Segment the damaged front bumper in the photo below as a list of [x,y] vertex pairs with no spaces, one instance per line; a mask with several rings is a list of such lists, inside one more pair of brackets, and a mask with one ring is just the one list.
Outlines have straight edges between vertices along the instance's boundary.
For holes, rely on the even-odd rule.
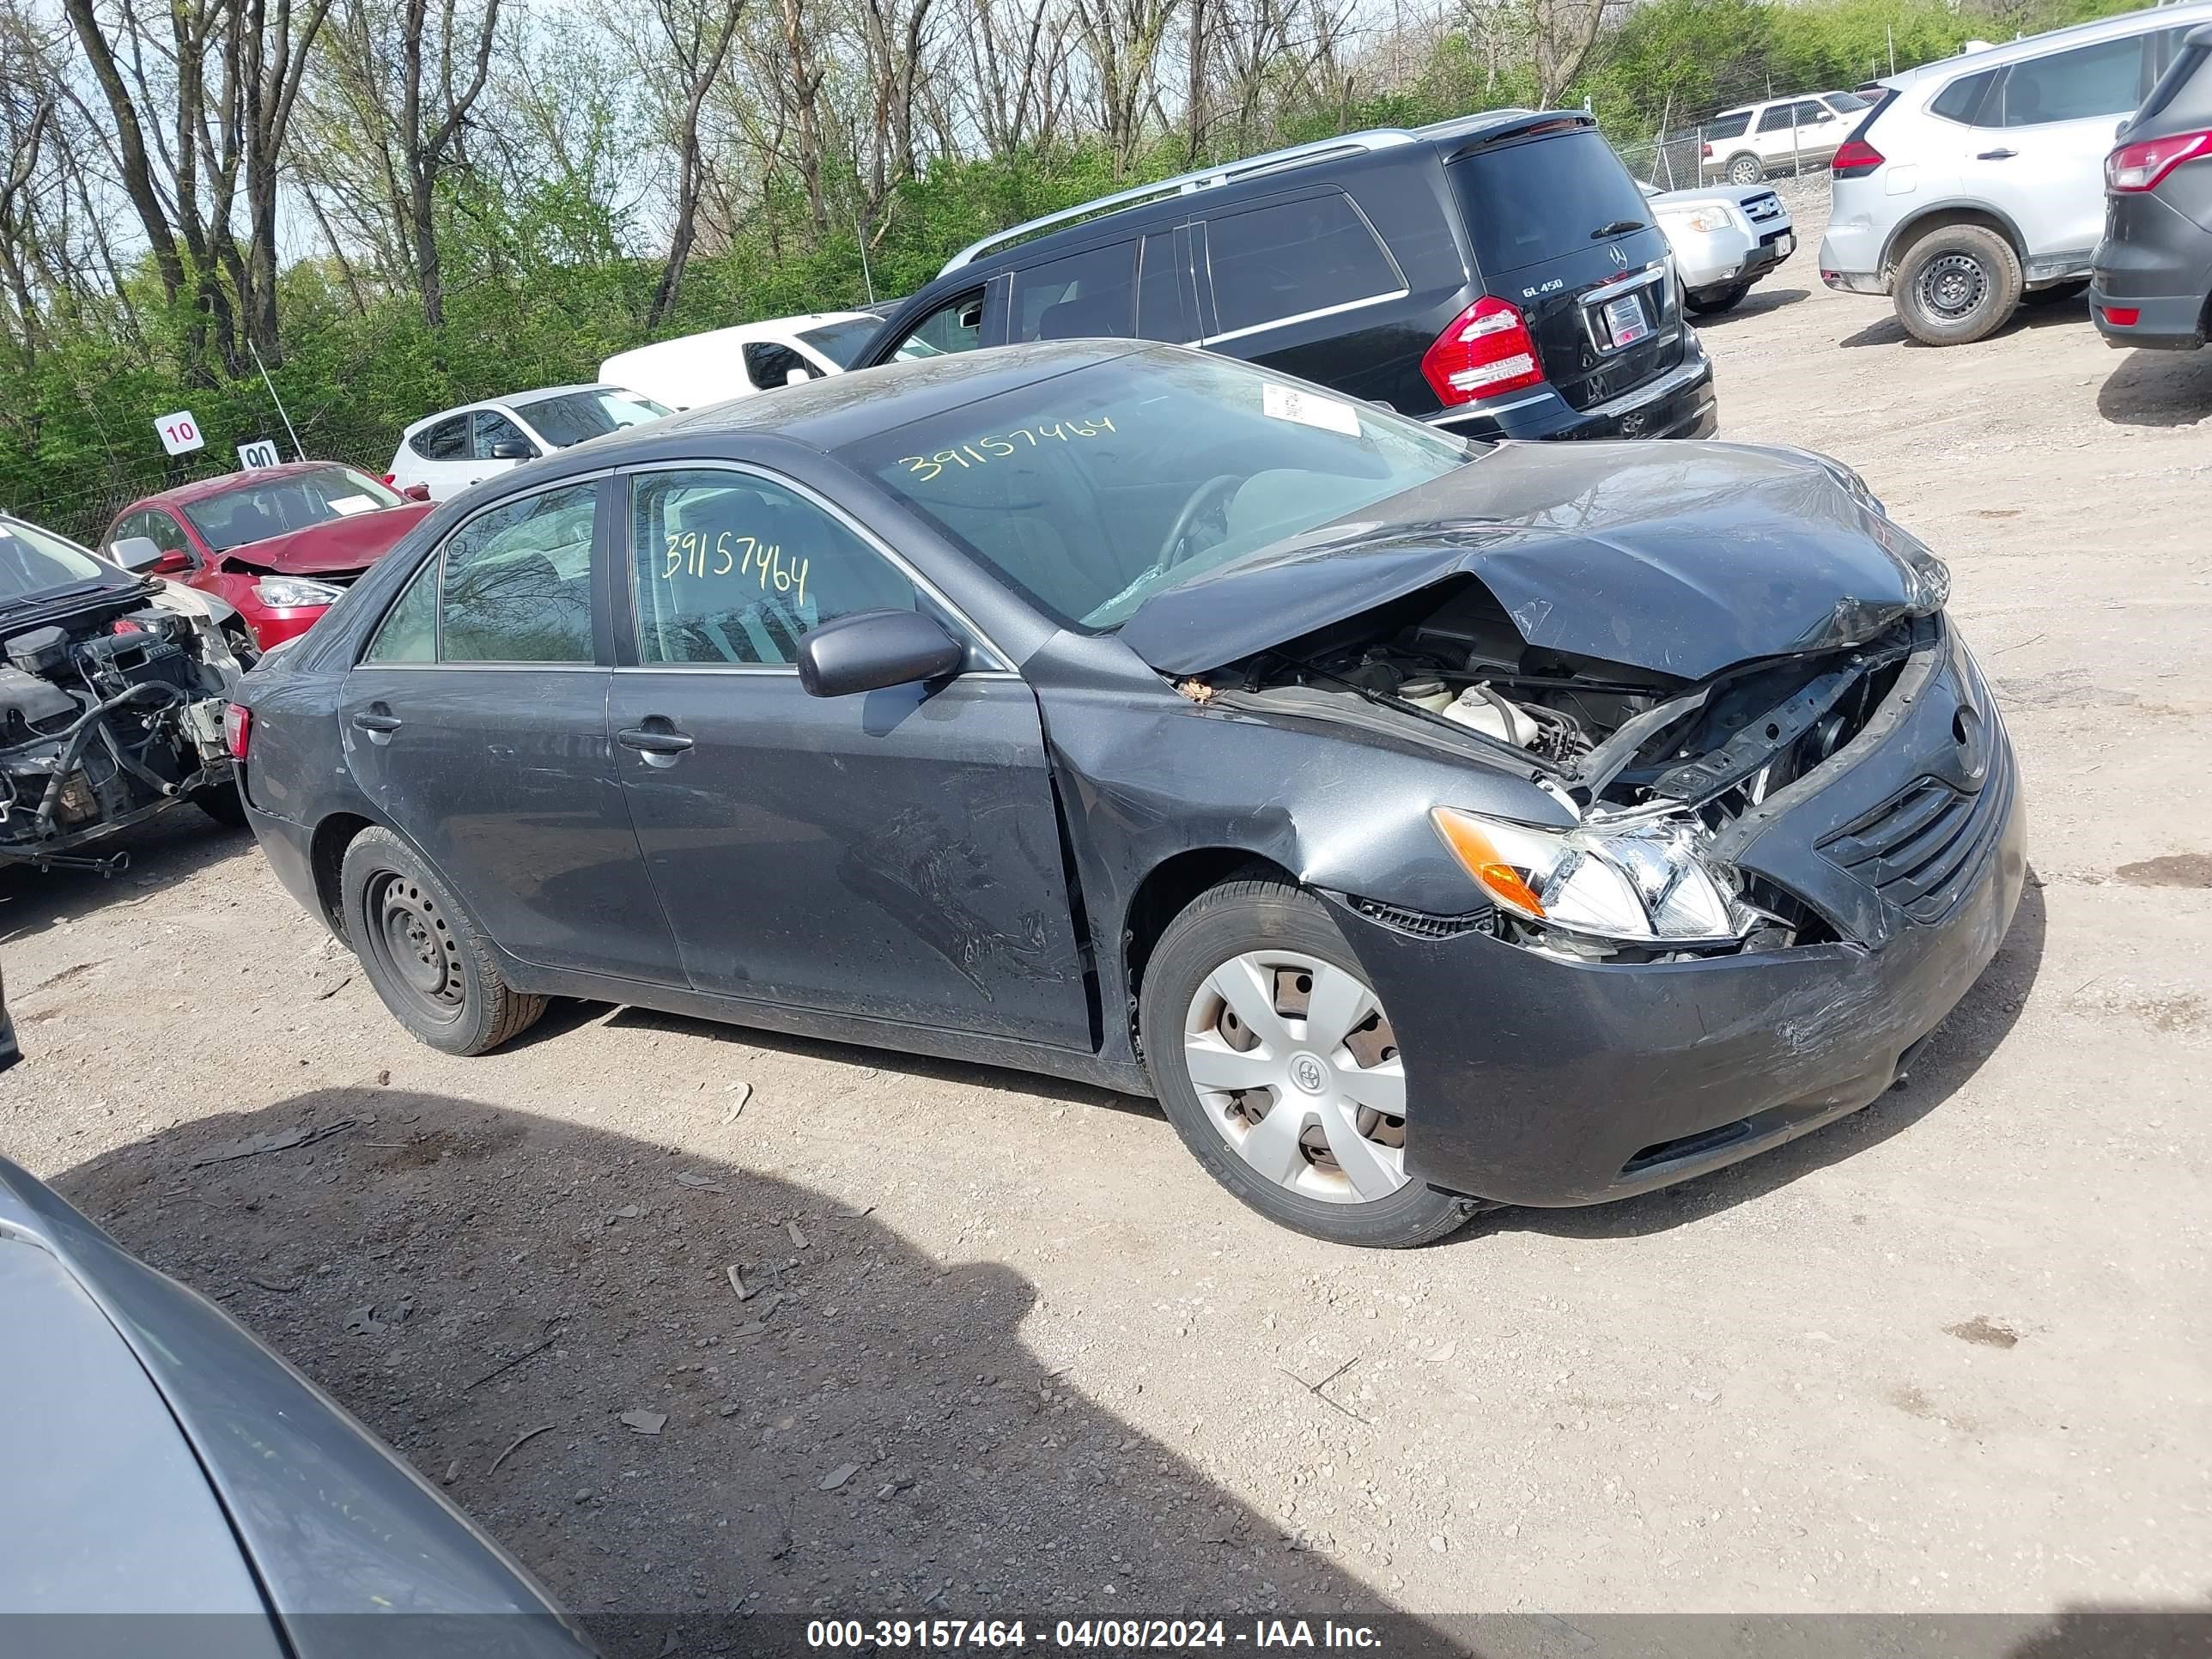
[[1841,941],[1666,963],[1584,962],[1504,942],[1484,928],[1393,916],[1374,905],[1345,902],[1340,919],[1389,1014],[1407,1062],[1407,1169],[1435,1186],[1504,1203],[1565,1206],[1625,1197],[1738,1161],[1874,1101],[1895,1080],[1905,1055],[1946,1017],[1994,957],[2011,923],[2025,878],[2025,823],[2013,759],[1996,709],[1965,653],[1945,638],[1917,654],[1879,714],[1851,744],[1738,825],[1729,844],[1738,866],[1788,891],[1833,923]]

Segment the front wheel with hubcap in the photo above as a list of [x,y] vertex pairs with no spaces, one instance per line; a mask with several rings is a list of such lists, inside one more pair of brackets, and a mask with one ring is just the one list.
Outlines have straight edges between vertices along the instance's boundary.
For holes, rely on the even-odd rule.
[[546,1005],[543,996],[517,991],[505,981],[488,941],[467,917],[446,884],[414,851],[388,830],[366,830],[348,846],[341,868],[341,890],[345,933],[369,979],[389,1010],[419,1041],[459,1056],[483,1054],[509,1040],[537,1020]]
[[1437,1191],[1406,1170],[1407,1104],[1404,1063],[1388,1015],[1325,905],[1305,891],[1280,881],[1243,879],[1203,894],[1163,933],[1146,972],[1139,1012],[1146,1057],[1160,1103],[1198,1161],[1238,1198],[1271,1219],[1334,1243],[1390,1248],[1423,1244],[1455,1230],[1480,1206],[1477,1200]]
[[2021,298],[2023,275],[2018,256],[2002,235],[1981,225],[1959,224],[1939,228],[1912,245],[1899,264],[1894,283],[1894,305],[1899,319],[1910,334],[1924,343],[1940,345],[1972,343],[1987,337],[2010,318]]

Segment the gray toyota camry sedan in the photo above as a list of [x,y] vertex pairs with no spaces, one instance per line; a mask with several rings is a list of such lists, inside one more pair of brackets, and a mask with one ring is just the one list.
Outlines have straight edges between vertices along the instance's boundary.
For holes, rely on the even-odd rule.
[[1194,1156],[1237,1197],[1285,1224],[1352,1244],[1409,1245],[1442,1236],[1484,1204],[1577,1205],[1635,1193],[1745,1158],[1872,1101],[1990,962],[2009,924],[2024,874],[2022,811],[1998,708],[1944,610],[1948,574],[1844,465],[1808,453],[1711,442],[1558,446],[1474,443],[1244,364],[1141,342],[1062,342],[901,363],[674,417],[547,458],[447,504],[364,578],[307,637],[243,682],[229,726],[252,823],[283,884],[349,943],[398,1020],[448,1053],[481,1054],[527,1028],[550,995],[600,999],[1085,1079],[1157,1097]]

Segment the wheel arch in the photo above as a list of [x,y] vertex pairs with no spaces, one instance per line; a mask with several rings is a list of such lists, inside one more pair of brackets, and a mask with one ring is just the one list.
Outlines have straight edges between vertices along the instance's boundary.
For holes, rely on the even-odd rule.
[[1299,878],[1275,860],[1247,848],[1214,846],[1188,848],[1175,853],[1152,866],[1133,891],[1122,917],[1123,1014],[1132,1041],[1137,1036],[1137,1010],[1145,970],[1161,936],[1177,916],[1206,891],[1235,877],[1271,877],[1297,886]]
[[2008,216],[1984,204],[1952,199],[1921,206],[1893,228],[1882,250],[1877,269],[1884,281],[1893,281],[1895,270],[1905,251],[1929,232],[1965,223],[1991,230],[2006,240],[2025,269],[2027,258],[2025,240],[2016,223]]

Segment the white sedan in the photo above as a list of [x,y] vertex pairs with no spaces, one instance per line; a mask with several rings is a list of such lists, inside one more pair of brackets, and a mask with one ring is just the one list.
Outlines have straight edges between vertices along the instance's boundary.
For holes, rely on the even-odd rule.
[[407,426],[384,482],[398,489],[422,485],[432,501],[443,501],[476,483],[532,459],[623,428],[648,422],[672,413],[670,407],[622,386],[604,383],[546,388],[483,400],[428,416]]
[[1723,313],[1738,303],[1756,281],[1789,258],[1797,245],[1790,215],[1777,192],[1765,185],[1720,186],[1662,192],[1645,183],[1640,186],[1671,246],[1690,310],[1703,313]]

